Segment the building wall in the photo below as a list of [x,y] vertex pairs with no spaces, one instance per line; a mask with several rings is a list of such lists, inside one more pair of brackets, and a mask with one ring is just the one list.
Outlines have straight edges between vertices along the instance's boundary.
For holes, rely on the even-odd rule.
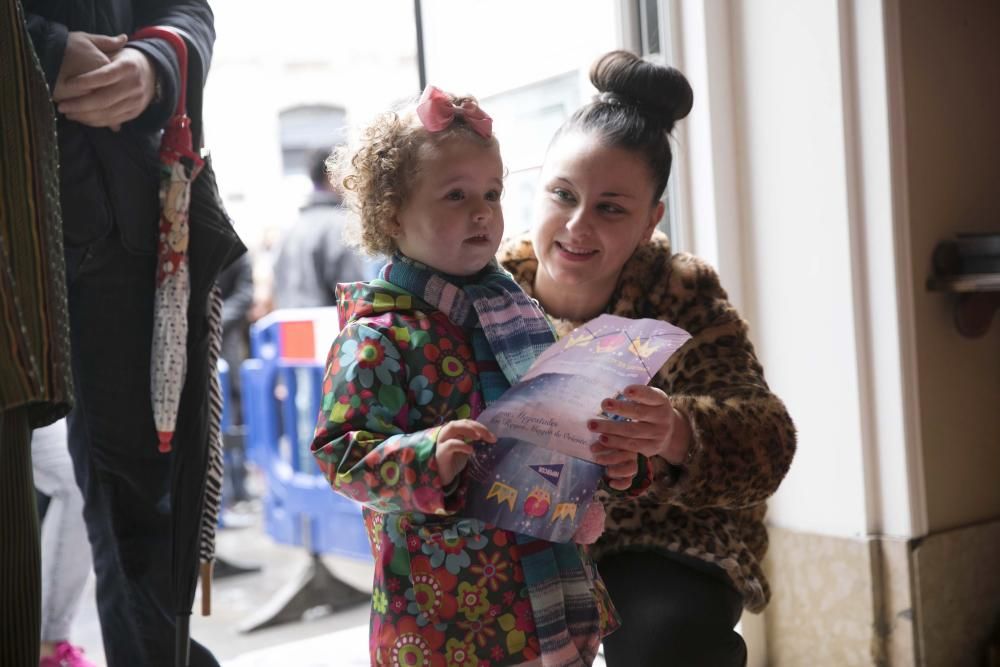
[[909,0],[899,3],[905,108],[906,164],[912,256],[909,268],[913,278],[917,350],[920,426],[923,451],[929,529],[931,533],[1000,517],[1000,319],[995,319],[989,334],[973,341],[959,336],[953,324],[955,295],[925,291],[924,283],[930,272],[930,258],[935,244],[960,232],[1000,232],[1000,46],[1000,4],[991,0],[964,0],[958,4],[935,0]]

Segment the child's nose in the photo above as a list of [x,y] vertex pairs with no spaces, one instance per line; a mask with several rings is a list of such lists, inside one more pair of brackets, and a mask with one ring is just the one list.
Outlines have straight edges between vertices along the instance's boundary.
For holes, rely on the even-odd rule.
[[478,203],[473,210],[472,215],[473,220],[478,221],[487,221],[492,214],[492,208],[485,202]]

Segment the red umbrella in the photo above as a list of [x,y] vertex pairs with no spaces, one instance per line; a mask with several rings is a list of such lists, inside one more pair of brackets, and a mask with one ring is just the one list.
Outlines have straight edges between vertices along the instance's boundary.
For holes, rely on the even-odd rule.
[[183,40],[176,32],[164,27],[146,27],[135,33],[133,39],[156,38],[169,42],[177,54],[181,79],[177,109],[165,127],[159,153],[161,166],[157,285],[155,296],[151,376],[152,407],[158,435],[160,452],[170,452],[187,367],[188,307],[190,296],[190,276],[188,264],[188,247],[190,232],[188,223],[191,183],[205,164],[192,145],[191,121],[186,112],[187,47]]

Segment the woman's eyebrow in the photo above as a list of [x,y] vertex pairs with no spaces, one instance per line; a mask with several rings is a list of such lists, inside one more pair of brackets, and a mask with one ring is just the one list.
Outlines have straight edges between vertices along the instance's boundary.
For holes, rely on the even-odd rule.
[[[637,198],[635,195],[623,192],[609,191],[605,191],[600,194],[601,197],[622,198],[631,199],[633,200]],[[563,183],[570,186],[574,186],[573,182],[569,179],[563,176],[554,176],[553,181]]]

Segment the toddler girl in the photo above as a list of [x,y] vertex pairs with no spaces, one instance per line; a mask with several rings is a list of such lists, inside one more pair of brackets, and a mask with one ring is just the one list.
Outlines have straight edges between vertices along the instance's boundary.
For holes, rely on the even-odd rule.
[[362,223],[362,243],[367,251],[392,256],[376,281],[338,286],[338,306],[343,327],[328,356],[321,416],[311,448],[335,491],[362,503],[375,563],[370,644],[372,665],[590,665],[602,636],[615,627],[613,609],[591,563],[576,544],[554,544],[509,532],[462,515],[465,487],[462,472],[475,447],[489,447],[496,437],[474,418],[524,372],[555,336],[540,309],[493,260],[503,231],[501,199],[504,171],[491,120],[471,97],[457,98],[430,86],[413,109],[382,115],[363,135],[360,147],[335,157],[334,169]]

